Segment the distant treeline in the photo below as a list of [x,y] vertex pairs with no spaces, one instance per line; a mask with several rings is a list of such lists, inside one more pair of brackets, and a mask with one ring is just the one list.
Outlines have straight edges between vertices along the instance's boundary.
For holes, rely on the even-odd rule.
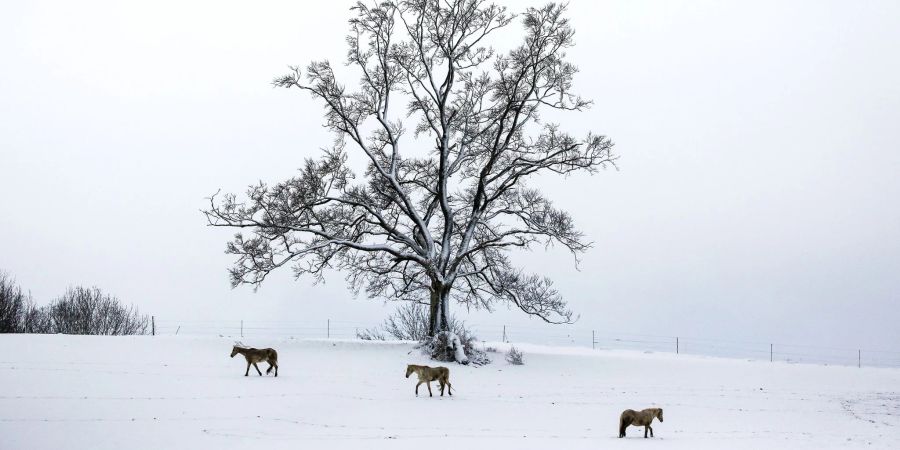
[[31,296],[27,293],[6,273],[0,272],[0,333],[54,333],[96,335],[124,335],[147,334],[149,321],[147,315],[143,315],[131,305],[124,305],[115,297],[104,293],[96,287],[88,288],[78,286],[69,288],[62,296],[43,306],[36,305]]

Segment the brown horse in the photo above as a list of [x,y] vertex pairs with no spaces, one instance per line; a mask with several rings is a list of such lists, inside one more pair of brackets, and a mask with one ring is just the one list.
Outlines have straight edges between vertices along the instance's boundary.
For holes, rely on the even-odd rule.
[[446,386],[448,392],[452,397],[452,386],[449,381],[449,369],[445,367],[434,367],[415,365],[407,365],[406,378],[409,378],[412,373],[416,373],[419,380],[414,391],[418,396],[418,389],[421,384],[426,383],[430,396],[433,396],[431,389],[430,382],[436,380],[439,384],[442,397]]
[[256,363],[263,362],[269,362],[269,367],[265,373],[270,374],[274,370],[276,378],[278,375],[277,352],[271,348],[258,349],[254,348],[247,348],[235,345],[230,355],[232,358],[237,354],[242,354],[245,358],[247,362],[247,368],[244,376],[248,376],[251,363],[261,377],[262,373]]
[[645,433],[644,438],[647,438],[647,433],[649,429],[650,437],[653,437],[653,430],[650,424],[654,418],[658,418],[660,422],[663,422],[663,410],[660,408],[649,408],[639,412],[630,409],[623,411],[620,417],[619,428],[619,438],[624,438],[626,435],[626,428],[630,425],[645,427]]

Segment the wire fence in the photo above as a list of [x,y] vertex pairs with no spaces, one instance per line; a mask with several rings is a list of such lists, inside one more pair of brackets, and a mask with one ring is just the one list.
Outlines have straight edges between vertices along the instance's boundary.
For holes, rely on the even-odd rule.
[[[500,324],[466,323],[466,327],[483,342],[529,343],[546,345],[590,348],[600,350],[629,350],[762,360],[776,362],[875,367],[900,367],[900,351],[845,348],[771,342],[742,341],[684,336],[640,334],[606,331],[571,325],[541,326],[512,326]],[[219,336],[234,338],[357,339],[360,332],[375,327],[374,323],[335,320],[313,321],[175,320],[152,317],[152,331],[153,335],[186,335]]]

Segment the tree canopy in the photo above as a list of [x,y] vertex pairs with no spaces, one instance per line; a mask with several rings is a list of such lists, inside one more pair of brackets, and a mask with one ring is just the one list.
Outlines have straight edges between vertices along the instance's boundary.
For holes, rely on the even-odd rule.
[[[232,285],[260,285],[269,273],[284,266],[292,267],[296,276],[309,275],[320,279],[329,268],[345,273],[351,287],[372,297],[414,301],[429,305],[431,335],[447,328],[449,303],[457,303],[470,308],[489,308],[502,301],[549,322],[570,322],[574,316],[549,279],[513,265],[508,250],[550,244],[561,245],[577,257],[591,246],[567,212],[557,208],[530,180],[541,174],[591,173],[614,164],[613,143],[605,136],[591,133],[579,138],[562,131],[559,125],[539,121],[538,110],[585,111],[592,103],[572,93],[572,84],[577,68],[566,60],[565,49],[573,45],[574,32],[560,3],[529,9],[517,17],[502,7],[477,0],[357,2],[352,9],[346,63],[360,74],[355,90],[339,81],[330,62],[318,60],[274,80],[274,86],[304,90],[325,107],[325,124],[336,137],[319,158],[307,158],[296,176],[273,185],[261,182],[248,188],[245,197],[220,193],[211,197],[206,215],[209,225],[239,229],[226,250],[238,258],[230,270]],[[525,30],[520,46],[500,53],[487,44],[493,33],[518,21]],[[367,162],[363,173],[357,175],[348,164],[348,152],[359,152]]]

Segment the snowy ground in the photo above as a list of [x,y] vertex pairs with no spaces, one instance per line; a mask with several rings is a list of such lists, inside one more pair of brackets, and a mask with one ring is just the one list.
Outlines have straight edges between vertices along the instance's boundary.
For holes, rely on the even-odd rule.
[[[423,385],[418,398],[413,395],[415,380],[403,378],[406,363],[428,363],[407,344],[339,341],[246,341],[246,345],[275,347],[280,354],[280,377],[243,377],[244,361],[228,357],[233,340],[223,338],[169,337],[108,337],[0,335],[0,449],[212,449],[249,448],[410,449],[428,445],[436,448],[594,449],[598,448],[737,449],[900,448],[900,370],[790,364],[631,352],[519,346],[525,352],[526,366],[509,366],[498,353],[493,364],[479,368],[450,365],[455,396],[429,398]],[[624,408],[642,409],[653,406],[664,407],[666,421],[654,425],[656,439],[642,439],[642,429],[630,427],[628,439],[617,439],[617,418]]]

